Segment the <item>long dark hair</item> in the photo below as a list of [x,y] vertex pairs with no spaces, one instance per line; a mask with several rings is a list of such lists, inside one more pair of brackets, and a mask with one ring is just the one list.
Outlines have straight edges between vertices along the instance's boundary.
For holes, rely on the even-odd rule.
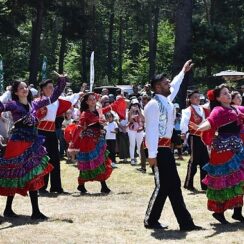
[[213,110],[213,108],[217,106],[221,106],[221,104],[218,100],[217,102],[217,99],[220,95],[221,91],[225,88],[229,89],[229,88],[226,84],[222,84],[220,85],[215,87],[215,89],[213,91],[214,95],[214,99],[212,100],[210,100],[210,109]]
[[93,95],[94,97],[94,93],[90,92],[84,95],[82,101],[81,99],[80,108],[80,112],[86,111],[89,107],[87,103],[87,101],[89,97],[89,96]]
[[[12,100],[17,101],[19,101],[19,97],[15,94],[18,90],[18,88],[21,83],[21,82],[25,82],[27,85],[27,82],[26,81],[22,81],[16,80],[12,82],[11,93]],[[30,88],[29,91],[27,98],[27,100],[30,104],[33,99],[33,98]]]

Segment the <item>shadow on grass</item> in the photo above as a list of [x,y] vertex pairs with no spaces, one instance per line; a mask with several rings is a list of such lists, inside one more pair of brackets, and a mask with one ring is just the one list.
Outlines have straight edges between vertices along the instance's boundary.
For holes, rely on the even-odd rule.
[[65,196],[72,195],[72,193],[66,192],[64,193],[51,193],[39,194],[39,197],[44,198],[56,198],[60,196]]
[[0,226],[0,230],[8,229],[17,227],[27,225],[36,225],[42,222],[58,222],[73,223],[73,221],[72,219],[64,218],[50,218],[47,220],[33,220],[29,217],[31,216],[22,215],[21,216],[20,214],[18,218],[6,218],[0,217],[0,221],[1,225]]
[[193,195],[202,194],[206,194],[206,191],[202,190],[198,190],[196,189],[192,191],[187,191],[187,195]]
[[235,222],[233,223],[232,223],[224,225],[219,223],[217,224],[211,224],[209,225],[213,226],[214,233],[210,235],[205,237],[207,240],[207,238],[211,238],[217,235],[224,233],[232,232],[237,231],[244,230],[244,224],[239,222]]
[[177,230],[154,230],[151,234],[151,236],[158,240],[176,240],[185,239],[187,235],[187,233],[186,232],[182,232]]
[[112,191],[113,192],[108,193],[110,194],[102,193],[88,193],[90,192],[84,193],[73,193],[72,196],[75,197],[101,197],[115,195],[127,195],[132,194],[132,190],[131,192],[127,191],[129,192],[120,192],[116,193]]

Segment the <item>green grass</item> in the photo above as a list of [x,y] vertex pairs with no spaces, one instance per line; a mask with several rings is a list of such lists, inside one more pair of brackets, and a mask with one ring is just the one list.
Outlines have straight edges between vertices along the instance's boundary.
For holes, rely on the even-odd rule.
[[[197,243],[244,243],[244,224],[241,224],[231,219],[232,211],[227,211],[226,216],[231,223],[230,225],[222,226],[215,221],[206,207],[207,200],[204,193],[194,194],[182,189],[187,207],[191,213],[196,224],[203,226],[206,230],[186,233],[180,232],[169,201],[167,200],[161,216],[161,222],[169,225],[169,229],[165,231],[158,231],[148,230],[143,227],[143,221],[148,202],[154,187],[154,183],[149,166],[146,174],[139,173],[136,169],[128,164],[119,164],[108,181],[108,186],[112,189],[113,193],[107,196],[99,194],[101,185],[97,182],[90,182],[85,185],[90,193],[85,196],[81,196],[76,189],[77,185],[78,170],[74,165],[66,163],[62,160],[62,177],[64,189],[71,193],[69,195],[46,197],[40,197],[40,207],[43,212],[51,218],[46,222],[32,222],[29,218],[31,211],[30,201],[28,197],[17,196],[14,200],[14,209],[16,213],[22,215],[19,219],[14,220],[0,219],[4,222],[0,225],[0,243],[115,243],[163,243],[168,242],[175,243],[179,242],[184,243],[188,242]],[[178,167],[179,173],[182,181],[185,179],[187,161],[182,161]],[[196,188],[200,189],[199,173],[195,177]],[[0,197],[0,204],[3,212],[6,197]]]

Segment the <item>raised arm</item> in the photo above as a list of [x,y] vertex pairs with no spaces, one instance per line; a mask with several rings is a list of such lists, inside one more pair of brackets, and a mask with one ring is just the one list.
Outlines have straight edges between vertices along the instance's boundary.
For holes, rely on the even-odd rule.
[[33,108],[33,110],[37,110],[42,107],[44,107],[50,104],[55,102],[59,97],[62,93],[65,87],[67,78],[64,76],[59,76],[57,84],[55,88],[51,97],[42,99],[41,100],[37,100],[32,102]]
[[176,76],[174,78],[170,85],[171,85],[170,92],[171,90],[171,94],[168,97],[168,99],[172,102],[178,93],[181,85],[184,78],[185,73],[186,73],[191,70],[192,66],[193,66],[192,61],[193,60],[188,60],[184,65],[180,73]]

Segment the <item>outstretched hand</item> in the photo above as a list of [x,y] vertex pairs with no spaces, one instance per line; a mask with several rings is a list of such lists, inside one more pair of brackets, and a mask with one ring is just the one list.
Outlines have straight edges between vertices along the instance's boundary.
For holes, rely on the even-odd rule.
[[54,74],[61,78],[63,77],[67,77],[67,74],[66,73],[62,74],[57,73],[59,72],[53,71]]
[[194,64],[193,65],[192,60],[188,60],[184,65],[182,69],[183,72],[186,73],[191,70]]

